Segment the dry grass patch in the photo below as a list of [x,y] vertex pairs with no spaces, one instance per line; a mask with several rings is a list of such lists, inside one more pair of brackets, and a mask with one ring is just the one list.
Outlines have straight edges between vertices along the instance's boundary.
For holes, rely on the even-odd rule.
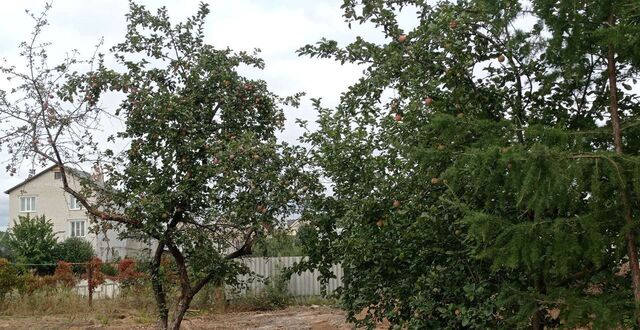
[[112,325],[121,323],[132,324],[147,324],[155,322],[155,303],[149,289],[144,287],[122,289],[122,294],[115,298],[109,298],[93,299],[93,305],[89,307],[88,298],[75,293],[70,289],[62,288],[36,291],[30,294],[22,294],[14,293],[8,296],[0,306],[0,328],[10,320],[17,322],[21,319],[31,320],[35,317],[42,320],[43,324],[52,324],[52,328],[83,327]]

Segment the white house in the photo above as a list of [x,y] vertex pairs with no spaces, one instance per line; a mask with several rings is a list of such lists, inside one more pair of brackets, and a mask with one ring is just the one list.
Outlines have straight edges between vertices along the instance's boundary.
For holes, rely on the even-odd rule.
[[[53,222],[54,231],[57,235],[58,240],[61,241],[69,237],[80,237],[89,241],[93,245],[96,255],[105,261],[111,260],[115,258],[129,256],[133,257],[148,252],[148,245],[133,239],[119,239],[117,231],[109,230],[104,233],[96,234],[88,232],[91,226],[90,218],[81,205],[74,197],[64,191],[62,187],[61,174],[58,167],[54,165],[36,174],[19,184],[4,192],[9,195],[9,229],[13,226],[13,222],[18,220],[19,216],[37,216],[44,215]],[[70,187],[79,188],[76,175],[90,175],[85,172],[74,171],[71,175],[67,175]],[[97,177],[92,178],[96,180],[102,180]]]

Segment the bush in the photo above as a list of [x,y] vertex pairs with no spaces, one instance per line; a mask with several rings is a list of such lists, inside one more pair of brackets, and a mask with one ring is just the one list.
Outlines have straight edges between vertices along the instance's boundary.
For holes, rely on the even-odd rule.
[[1,258],[0,261],[0,301],[4,300],[5,296],[9,293],[16,289],[21,290],[24,285],[24,279],[20,268],[10,263],[7,259]]
[[137,265],[134,259],[126,258],[119,261],[118,266],[118,281],[124,284],[130,284],[143,277],[144,273],[137,271]]
[[[89,262],[94,254],[94,251],[91,243],[82,238],[76,237],[71,237],[56,245],[54,252],[54,256],[57,261],[62,261],[70,263],[84,263]],[[78,274],[83,272],[87,269],[85,265],[74,265],[72,268],[74,273]]]
[[23,282],[19,288],[19,296],[27,296],[32,295],[37,292],[52,294],[61,290],[59,289],[70,289],[74,287],[77,282],[77,280],[73,273],[71,264],[60,261],[57,266],[53,275],[35,275],[32,273],[26,273],[22,275],[21,279]]
[[103,262],[100,258],[96,257],[92,257],[87,267],[87,272],[85,276],[88,281],[88,275],[91,271],[91,286],[96,287],[104,283],[105,281],[105,275],[102,271]]
[[291,303],[291,297],[288,291],[288,287],[289,277],[283,271],[278,274],[268,279],[267,284],[262,293],[262,295],[266,300],[268,304],[275,308],[284,308]]
[[53,225],[51,221],[46,219],[44,215],[32,218],[28,215],[26,216],[19,216],[18,221],[14,221],[14,224],[9,234],[8,245],[15,254],[16,260],[20,262],[32,264],[50,264],[50,266],[38,266],[34,267],[40,274],[53,272],[56,260],[54,252],[58,244],[53,231]]
[[9,243],[10,235],[6,232],[0,232],[0,258],[3,258],[11,261],[15,258],[14,257],[12,250],[9,245]]
[[69,288],[75,286],[76,282],[76,279],[73,274],[72,267],[71,263],[66,262],[62,261],[58,261],[58,265],[54,273],[54,277],[56,281]]
[[262,311],[280,309],[284,308],[291,304],[292,300],[287,288],[289,279],[288,273],[280,271],[280,273],[268,279],[264,288],[259,293],[248,293],[233,302],[234,308],[249,311],[258,310]]
[[103,263],[100,267],[100,271],[105,275],[111,277],[116,277],[118,274],[118,269],[111,263]]
[[90,242],[78,237],[70,237],[65,240],[57,245],[54,250],[54,255],[58,261],[63,261],[71,263],[80,263],[89,262],[94,255],[94,251],[92,246]]

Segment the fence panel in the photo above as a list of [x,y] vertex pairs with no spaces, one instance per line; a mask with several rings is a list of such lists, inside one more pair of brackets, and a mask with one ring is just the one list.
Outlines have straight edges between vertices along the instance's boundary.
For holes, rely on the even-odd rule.
[[[254,292],[260,292],[265,286],[265,280],[279,276],[282,270],[302,261],[304,257],[271,257],[267,258],[259,257],[245,258],[241,260],[252,272],[259,277],[252,281],[252,277],[245,275],[240,277],[241,281],[248,282],[247,288],[240,291],[241,294],[247,291]],[[288,290],[291,295],[296,296],[316,296],[321,294],[321,284],[318,278],[320,274],[318,270],[306,271],[300,274],[293,274],[290,279],[288,285]],[[327,287],[327,292],[332,292],[342,285],[342,278],[343,274],[341,265],[337,264],[332,267],[333,272],[337,278],[329,280]]]
[[[230,287],[226,288],[230,297],[249,292],[257,293],[263,290],[268,279],[278,277],[284,268],[290,267],[303,260],[304,257],[271,257],[267,258],[259,257],[245,258],[240,260],[257,276],[242,275],[239,280],[247,283],[246,287],[238,292]],[[321,294],[321,284],[318,278],[320,275],[319,271],[315,270],[292,275],[288,283],[288,292],[293,296],[317,296]],[[118,283],[107,279],[106,282],[98,286],[94,290],[93,297],[98,299],[103,298],[115,298],[120,292],[120,287]],[[340,265],[336,264],[331,268],[337,278],[329,280],[327,287],[327,292],[330,293],[334,291],[342,285],[342,281],[343,271]],[[82,280],[75,286],[75,291],[82,296],[88,296],[88,288],[86,280]]]
[[[120,292],[120,284],[111,280],[107,279],[105,283],[101,284],[94,288],[93,295],[93,299],[109,298],[113,298],[117,296]],[[82,280],[76,284],[75,289],[76,293],[82,296],[88,296],[88,285],[87,280]]]

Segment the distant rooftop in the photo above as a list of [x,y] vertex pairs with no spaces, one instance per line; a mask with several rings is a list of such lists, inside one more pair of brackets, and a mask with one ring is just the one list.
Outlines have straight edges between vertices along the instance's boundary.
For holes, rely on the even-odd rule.
[[[25,180],[18,184],[12,187],[5,191],[5,194],[9,194],[12,191],[20,187],[46,173],[57,167],[59,167],[55,164],[54,164],[31,176]],[[75,169],[67,168],[66,169],[66,170],[79,177],[88,177],[91,175],[90,174],[84,171]]]

